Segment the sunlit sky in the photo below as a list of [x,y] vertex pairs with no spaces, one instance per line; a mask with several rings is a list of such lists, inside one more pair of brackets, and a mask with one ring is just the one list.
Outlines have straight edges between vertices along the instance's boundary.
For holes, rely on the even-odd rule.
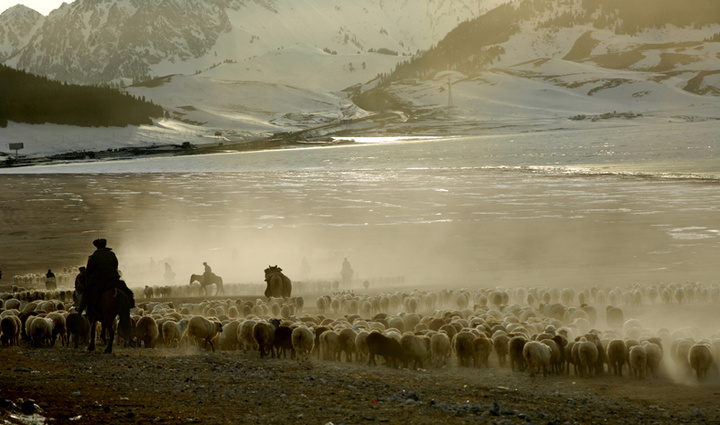
[[[33,9],[47,16],[52,10],[56,9],[62,5],[63,0],[0,0],[0,13],[4,12],[7,9],[14,6],[19,3],[23,4],[28,7]],[[65,0],[66,3],[71,3],[75,0]]]

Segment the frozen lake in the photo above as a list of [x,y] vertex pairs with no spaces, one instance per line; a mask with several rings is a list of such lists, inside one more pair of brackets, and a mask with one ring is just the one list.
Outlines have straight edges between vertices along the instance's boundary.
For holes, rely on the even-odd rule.
[[[118,252],[125,274],[136,282],[159,283],[160,261],[171,261],[179,276],[200,271],[204,260],[229,282],[261,281],[263,267],[279,263],[292,279],[299,277],[302,258],[309,260],[312,278],[338,277],[342,258],[349,258],[359,277],[406,275],[408,285],[450,285],[457,287],[509,285],[623,285],[679,281],[717,282],[716,260],[720,252],[720,142],[715,122],[643,126],[622,126],[582,131],[562,131],[390,142],[364,139],[363,143],[330,147],[178,157],[141,158],[136,160],[60,165],[0,170],[6,189],[0,197],[0,207],[23,199],[40,208],[62,208],[75,214],[72,223],[48,223],[42,231],[51,238],[54,226],[77,226],[77,238],[91,240],[98,234],[105,235]],[[110,211],[96,212],[95,205],[112,205]],[[11,250],[14,238],[5,238],[4,250]],[[79,263],[86,257],[73,253]]]

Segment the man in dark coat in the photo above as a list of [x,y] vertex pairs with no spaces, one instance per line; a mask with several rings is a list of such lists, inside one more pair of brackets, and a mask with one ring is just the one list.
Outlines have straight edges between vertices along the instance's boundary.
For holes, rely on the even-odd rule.
[[105,290],[115,287],[123,291],[130,297],[131,307],[134,307],[134,299],[132,291],[130,291],[124,281],[120,280],[120,275],[118,271],[118,260],[112,249],[107,247],[107,241],[104,239],[95,239],[92,244],[96,247],[96,251],[89,257],[86,269],[84,272],[86,285],[84,289],[80,304],[77,310],[80,314],[85,309],[88,303],[96,298]]
[[46,275],[46,280],[45,282],[47,291],[48,290],[55,290],[57,287],[57,282],[55,274],[53,273],[51,269],[48,269],[48,271]]

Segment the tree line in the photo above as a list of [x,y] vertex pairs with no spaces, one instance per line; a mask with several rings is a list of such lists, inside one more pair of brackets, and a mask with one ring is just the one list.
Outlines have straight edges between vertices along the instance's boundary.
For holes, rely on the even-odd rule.
[[51,123],[89,127],[124,126],[131,125],[152,124],[152,118],[159,118],[165,114],[162,107],[144,99],[132,96],[107,87],[82,86],[56,81],[2,65],[0,65],[0,127],[6,127],[9,121],[33,124]]

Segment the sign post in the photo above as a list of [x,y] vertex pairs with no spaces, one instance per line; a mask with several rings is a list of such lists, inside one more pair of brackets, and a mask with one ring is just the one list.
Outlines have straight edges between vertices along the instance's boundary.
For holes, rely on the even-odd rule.
[[24,149],[24,144],[22,143],[9,143],[9,149],[11,150],[15,150],[16,154],[16,159],[18,156],[18,152],[20,149]]

